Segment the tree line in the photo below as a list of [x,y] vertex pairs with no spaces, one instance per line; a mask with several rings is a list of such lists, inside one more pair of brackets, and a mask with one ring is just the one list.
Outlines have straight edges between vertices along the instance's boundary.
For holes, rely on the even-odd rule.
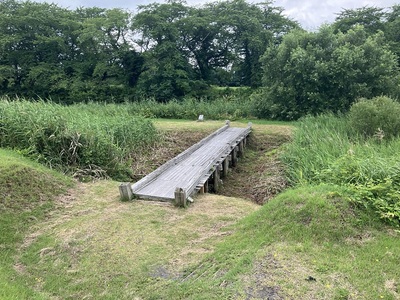
[[56,98],[66,102],[112,98],[116,100],[133,95],[151,97],[164,101],[185,95],[202,96],[210,85],[258,87],[261,83],[261,67],[259,59],[269,45],[278,43],[282,36],[299,25],[283,15],[281,9],[270,4],[250,4],[242,0],[212,2],[200,7],[187,6],[184,1],[176,0],[139,6],[135,14],[122,9],[84,8],[69,10],[53,4],[6,0],[0,2],[0,90],[2,94],[16,94],[30,97],[35,96]]
[[199,7],[191,7],[182,0],[171,0],[139,6],[135,12],[119,9],[88,8],[66,9],[53,4],[11,0],[2,0],[0,4],[0,95],[18,96],[48,99],[64,103],[72,103],[90,100],[119,102],[150,98],[163,102],[188,96],[199,98],[213,97],[213,86],[248,87],[252,89],[255,114],[260,117],[295,119],[306,114],[317,114],[326,110],[337,111],[347,110],[356,98],[385,94],[396,98],[399,94],[400,20],[400,5],[390,8],[364,7],[339,13],[334,23],[325,25],[315,32],[306,32],[300,25],[283,14],[283,9],[269,2],[254,4],[241,0],[228,0],[211,2]]

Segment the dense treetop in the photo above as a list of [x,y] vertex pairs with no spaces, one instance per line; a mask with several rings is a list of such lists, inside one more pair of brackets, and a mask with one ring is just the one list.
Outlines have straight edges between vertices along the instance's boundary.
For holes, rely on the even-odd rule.
[[212,86],[248,87],[254,90],[254,105],[258,116],[295,119],[307,113],[316,114],[327,110],[344,112],[357,97],[372,97],[384,93],[396,98],[399,94],[400,5],[388,9],[369,7],[342,11],[333,24],[323,26],[316,32],[308,32],[300,28],[299,24],[283,15],[283,10],[269,1],[255,4],[240,0],[214,1],[199,7],[191,7],[181,0],[172,0],[140,6],[135,13],[120,9],[84,8],[69,10],[53,4],[11,0],[0,1],[0,95],[48,98],[58,102],[69,103],[91,100],[113,102],[132,101],[150,97],[163,102],[186,96],[211,97]]

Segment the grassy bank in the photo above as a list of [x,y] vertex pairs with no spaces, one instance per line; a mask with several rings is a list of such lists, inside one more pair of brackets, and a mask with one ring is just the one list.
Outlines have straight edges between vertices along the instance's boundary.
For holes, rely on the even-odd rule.
[[304,187],[284,192],[266,204],[258,211],[243,219],[236,227],[236,233],[219,244],[215,252],[202,262],[188,270],[190,280],[182,288],[181,283],[167,283],[175,287],[169,291],[180,291],[180,299],[264,299],[268,298],[287,299],[398,299],[398,290],[400,274],[397,263],[400,258],[397,249],[400,245],[398,232],[384,225],[367,213],[358,211],[347,201],[336,194],[343,189],[337,186],[321,185]]
[[28,299],[36,296],[40,299],[41,297],[26,285],[26,278],[21,277],[15,272],[18,267],[14,260],[18,247],[30,230],[42,222],[50,212],[54,210],[56,206],[54,199],[60,194],[66,191],[67,188],[72,186],[72,181],[58,173],[54,172],[19,155],[13,152],[0,149],[0,260],[0,299]]

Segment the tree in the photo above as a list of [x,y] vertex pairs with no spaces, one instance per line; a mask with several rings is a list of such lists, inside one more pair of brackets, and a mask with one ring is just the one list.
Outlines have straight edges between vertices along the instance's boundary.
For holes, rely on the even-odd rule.
[[333,26],[336,32],[340,31],[344,33],[357,26],[362,25],[368,34],[376,34],[379,30],[384,31],[385,13],[382,8],[365,6],[364,7],[355,9],[345,9],[337,16]]
[[389,50],[382,32],[369,36],[362,26],[357,26],[344,33],[335,33],[332,27],[327,26],[321,28],[319,32],[313,33],[298,31],[286,35],[279,46],[269,48],[263,57],[264,75],[263,79],[264,85],[263,91],[254,97],[258,111],[259,116],[291,120],[310,114],[314,115],[328,111],[336,112],[347,111],[353,102],[360,97],[370,98],[383,94],[397,96],[396,86],[399,76],[395,55]]
[[153,51],[164,42],[175,43],[176,49],[192,68],[194,72],[187,73],[189,80],[196,80],[200,83],[248,86],[257,87],[261,82],[261,66],[259,59],[269,44],[274,44],[288,31],[298,26],[295,22],[289,20],[282,15],[282,10],[271,6],[269,2],[260,4],[250,4],[243,0],[226,1],[209,3],[202,7],[187,7],[183,1],[169,1],[164,4],[155,3],[140,7],[139,13],[134,17],[133,26],[140,38],[137,42],[141,47],[143,51]]
[[385,30],[384,30],[386,38],[389,40],[390,47],[392,51],[396,54],[397,54],[399,65],[400,67],[400,5],[394,5],[391,10],[391,11],[387,13],[387,20],[385,24]]
[[65,52],[65,43],[62,35],[63,29],[63,25],[58,22],[58,19],[64,18],[69,12],[52,4],[40,4],[32,2],[27,2],[23,3],[12,0],[0,1],[0,79],[3,92],[12,93],[24,93],[28,95],[42,95],[47,96],[52,87],[57,90],[57,85],[63,76],[63,71],[60,63]]
[[[261,66],[259,59],[269,45],[277,42],[281,36],[294,28],[298,28],[298,24],[290,20],[286,17],[282,15],[282,9],[272,6],[270,2],[255,4],[250,4],[243,0],[230,0],[232,1],[213,2],[206,5],[202,10],[205,15],[211,16],[213,28],[214,30],[208,33],[208,45],[198,48],[199,49],[215,49],[213,53],[208,57],[215,58],[210,61],[213,69],[223,68],[231,73],[232,79],[231,84],[236,85],[258,87],[261,83]],[[208,47],[212,44],[215,47]]]
[[140,38],[136,42],[144,52],[144,56],[143,71],[140,76],[137,83],[137,90],[145,95],[153,97],[160,101],[168,101],[174,98],[181,97],[190,92],[191,84],[194,80],[194,75],[190,64],[188,58],[182,50],[180,42],[179,22],[188,15],[188,7],[181,1],[170,1],[164,4],[155,3],[143,6],[139,6],[139,13],[134,16],[132,27]]

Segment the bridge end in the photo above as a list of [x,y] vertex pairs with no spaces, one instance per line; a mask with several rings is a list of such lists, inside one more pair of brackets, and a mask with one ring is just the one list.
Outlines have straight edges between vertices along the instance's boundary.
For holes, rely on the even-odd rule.
[[131,187],[131,183],[127,182],[129,183],[121,183],[119,186],[120,195],[120,199],[123,201],[128,201],[132,199],[133,197],[133,192]]
[[186,192],[183,188],[178,188],[178,186],[175,190],[175,206],[184,207],[186,207],[187,203],[187,199]]

